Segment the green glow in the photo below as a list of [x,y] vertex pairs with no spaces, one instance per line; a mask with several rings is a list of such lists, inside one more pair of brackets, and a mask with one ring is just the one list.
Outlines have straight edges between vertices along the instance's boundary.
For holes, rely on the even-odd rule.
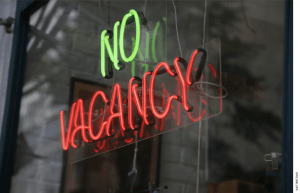
[[119,62],[118,57],[118,26],[121,24],[119,23],[121,22],[117,21],[114,26],[113,35],[114,51],[114,60],[113,60],[115,68],[118,70],[121,68],[118,65]]
[[101,47],[100,51],[101,63],[100,62],[101,68],[101,73],[104,78],[106,76],[105,69],[105,35],[107,31],[108,30],[103,30],[103,32],[101,34],[101,38],[100,43]]
[[105,72],[105,48],[106,48],[111,61],[114,63],[114,67],[118,70],[121,68],[118,65],[119,62],[118,57],[118,26],[121,24],[119,23],[121,22],[117,21],[114,26],[113,41],[113,50],[114,48],[113,52],[109,42],[109,37],[107,34],[106,36],[107,30],[104,30],[101,34],[101,72],[103,77],[105,77],[106,73]]
[[[120,53],[122,58],[125,62],[129,62],[133,60],[136,55],[138,51],[140,40],[140,24],[139,17],[136,11],[132,9],[131,9],[129,13],[124,16],[122,22],[120,30],[120,37],[119,41],[120,49]],[[136,25],[136,39],[134,48],[132,54],[127,58],[125,54],[124,45],[124,37],[126,22],[128,18],[132,16],[132,15],[134,16]]]
[[149,65],[148,64],[144,64],[143,62],[142,67],[145,67],[145,72],[149,71]]
[[157,33],[160,23],[161,22],[157,22],[153,33],[152,44],[152,53],[153,61],[156,62],[157,62],[157,60],[155,50],[156,37]]
[[[135,60],[132,60],[131,70],[132,74],[132,77],[136,76],[135,75]],[[133,48],[135,44],[135,40],[133,36],[132,38],[132,48]],[[140,53],[140,49],[139,52],[137,53]]]
[[[143,60],[143,56],[140,49],[138,50],[138,55],[140,60]],[[133,37],[131,39],[132,39],[132,48],[134,48],[134,45],[135,45],[135,38]],[[132,50],[133,50],[133,49]]]
[[113,40],[114,48],[114,52],[112,52],[112,49],[109,42],[109,37],[107,34],[104,39],[106,48],[108,52],[109,56],[111,60],[112,62],[113,60],[114,66],[118,71],[121,68],[118,65],[119,62],[118,57],[118,34],[117,36],[118,27],[120,23],[119,21],[115,23],[114,27]]
[[163,29],[161,28],[158,29],[158,34],[162,34],[157,36],[158,42],[158,46],[157,44],[158,50],[157,48],[160,57],[160,61],[161,60],[165,61],[166,59],[166,57],[164,55],[163,43],[163,39],[162,35],[163,33]]
[[131,67],[132,78],[133,77],[135,76],[135,61],[133,59]]
[[149,43],[150,35],[148,31],[146,31],[146,42],[145,53],[145,57],[147,60],[148,62],[149,60]]

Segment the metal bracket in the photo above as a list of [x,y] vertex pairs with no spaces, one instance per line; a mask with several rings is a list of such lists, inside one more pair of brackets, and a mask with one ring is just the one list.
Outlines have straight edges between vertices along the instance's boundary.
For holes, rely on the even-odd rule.
[[0,25],[3,25],[5,28],[6,33],[11,34],[9,33],[13,33],[12,25],[15,19],[11,17],[8,17],[8,18],[4,20],[1,18],[0,19]]
[[265,154],[264,156],[264,160],[267,161],[273,162],[272,163],[272,169],[274,170],[278,170],[278,162],[282,161],[282,154],[277,152],[273,152],[270,154]]

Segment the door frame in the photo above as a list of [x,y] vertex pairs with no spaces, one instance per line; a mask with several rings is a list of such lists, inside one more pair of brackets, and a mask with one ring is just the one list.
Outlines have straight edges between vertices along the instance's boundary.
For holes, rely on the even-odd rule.
[[293,0],[286,0],[285,5],[285,14],[284,37],[284,54],[283,69],[282,92],[282,193],[287,193],[293,192],[294,187],[293,186]]
[[13,172],[16,152],[19,115],[20,105],[25,72],[26,60],[26,49],[28,41],[29,23],[30,15],[42,6],[46,4],[49,0],[18,0],[16,4],[16,11],[14,24],[13,41],[11,56],[9,67],[4,112],[3,119],[0,142],[0,182],[1,192],[10,193],[11,180]]

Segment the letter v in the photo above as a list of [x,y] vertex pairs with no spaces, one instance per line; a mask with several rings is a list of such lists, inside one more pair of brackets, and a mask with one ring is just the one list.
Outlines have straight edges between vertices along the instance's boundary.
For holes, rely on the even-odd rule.
[[75,104],[74,102],[71,108],[71,111],[69,119],[68,129],[67,134],[67,138],[65,135],[64,117],[64,113],[62,110],[60,113],[61,132],[62,140],[62,146],[63,150],[68,150],[69,146],[71,132],[73,121],[74,113],[76,105],[76,101]]

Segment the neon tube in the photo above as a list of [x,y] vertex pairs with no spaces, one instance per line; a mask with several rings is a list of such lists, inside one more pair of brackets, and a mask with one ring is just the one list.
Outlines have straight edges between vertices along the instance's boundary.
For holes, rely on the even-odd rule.
[[[147,118],[148,117],[147,112],[147,76],[152,74],[153,73],[149,71],[145,73],[144,72],[142,84],[143,84],[143,92],[142,97],[143,113],[144,116],[143,117],[146,124],[149,125],[149,122]],[[149,92],[151,92],[150,89]]]
[[75,137],[76,133],[80,131],[81,130],[81,126],[77,127],[73,130],[71,137],[71,145],[73,148],[77,148],[78,147],[75,143]]
[[[138,113],[143,119],[142,123],[138,122],[141,126],[140,138],[143,138],[145,124],[151,124],[148,122],[147,105],[147,97],[149,96],[150,109],[152,112],[155,118],[162,119],[160,122],[160,128],[158,128],[159,122],[156,122],[155,127],[156,130],[162,131],[164,124],[164,119],[172,107],[173,110],[172,101],[174,99],[182,103],[185,110],[188,111],[190,110],[187,99],[187,86],[184,79],[183,74],[178,63],[181,62],[186,69],[186,63],[182,58],[178,57],[174,59],[174,66],[170,67],[166,62],[159,62],[153,72],[149,71],[144,74],[142,79],[134,77],[129,81],[128,90],[128,122],[131,129],[135,129],[133,123],[133,118],[132,111],[134,99]],[[120,135],[124,137],[125,126],[123,108],[123,104],[126,104],[126,98],[122,102],[121,88],[120,84],[114,84],[113,91],[110,103],[103,91],[97,91],[93,96],[89,106],[88,119],[88,125],[85,125],[85,113],[82,99],[78,99],[78,101],[72,104],[67,133],[65,132],[64,117],[64,112],[60,111],[60,120],[61,128],[62,146],[63,150],[68,150],[70,145],[76,149],[81,143],[81,139],[88,143],[92,141],[99,140],[105,130],[107,137],[118,138]],[[154,97],[154,87],[156,75],[157,75],[167,72],[172,76],[176,76],[177,86],[177,95],[169,96],[168,92],[165,89],[164,83],[161,83],[163,88],[162,104],[160,108],[164,108],[162,113],[157,113],[154,101],[158,99]],[[94,104],[98,96],[101,96],[102,100],[107,104],[109,104],[109,109],[104,113],[109,117],[105,122],[102,116],[100,117],[98,133],[95,136],[92,121]],[[190,81],[191,85],[191,71],[194,60],[199,49],[193,52],[191,57],[186,75],[186,81]],[[202,68],[197,70],[198,75],[195,76],[195,79],[199,78],[202,72],[206,57],[206,50],[200,50],[203,51],[203,56],[199,65]],[[206,113],[210,117],[209,113],[202,109],[201,115],[196,119],[188,112],[189,118],[193,121],[200,121]],[[118,126],[112,128],[113,118],[119,118],[120,131],[118,130]],[[208,64],[215,79],[217,75],[216,71],[212,65]],[[137,88],[142,86],[142,104],[137,89]],[[180,125],[180,105],[178,102],[178,116],[177,125]],[[150,80],[149,93],[147,87],[147,76],[152,75]],[[75,138],[78,132],[79,134],[79,145],[75,144]],[[125,139],[129,144],[134,139]],[[146,131],[145,136],[147,137],[152,134]],[[133,80],[138,80],[140,83],[133,84]],[[207,102],[201,98],[201,102],[207,105]],[[113,147],[118,145],[119,141],[113,143]],[[222,102],[220,99],[220,112],[222,109]],[[102,115],[103,113],[103,108],[99,108]],[[113,111],[118,108],[118,113]],[[176,115],[173,113],[174,119],[176,119]],[[88,130],[89,137],[87,137],[87,130]],[[101,148],[104,148],[104,144],[102,144]],[[222,94],[220,89],[220,96]],[[109,132],[111,128],[112,133]],[[160,70],[163,66],[164,68]]]
[[140,139],[141,139],[143,135],[145,122],[143,121],[141,126],[140,135]]
[[[135,57],[138,51],[140,40],[140,24],[139,17],[136,11],[132,9],[131,9],[129,13],[128,13],[124,16],[121,24],[120,33],[119,46],[120,44],[120,53],[122,58],[125,62],[129,62],[133,60]],[[125,54],[124,45],[124,37],[126,22],[128,18],[132,16],[133,15],[135,19],[136,29],[136,37],[135,46],[131,55],[127,58]]]
[[174,66],[177,73],[179,79],[181,83],[182,91],[182,100],[183,108],[187,111],[191,110],[190,109],[187,103],[187,90],[185,81],[183,77],[182,72],[180,68],[178,63],[179,57],[178,57],[176,58],[175,58],[174,62]]
[[77,106],[78,109],[79,107],[80,116],[81,128],[81,132],[83,140],[88,143],[89,142],[90,142],[87,138],[86,136],[85,129],[89,127],[87,127],[85,126],[84,115],[83,101],[82,99],[78,99]]
[[191,79],[191,73],[193,65],[195,58],[198,53],[198,52],[197,48],[192,54],[191,58],[190,58],[186,74],[186,82],[189,86],[190,85],[192,84]]
[[101,73],[104,78],[106,76],[105,67],[105,35],[107,32],[107,30],[103,30],[101,34],[101,38],[100,43],[101,46],[100,51],[101,63],[100,61],[101,69]]
[[136,87],[138,87],[138,84],[134,84],[132,90],[134,97],[134,101],[136,105],[138,112],[142,118],[143,117],[144,117],[143,111],[140,103],[139,97],[136,90]]
[[114,66],[117,70],[120,70],[120,67],[118,65],[119,62],[118,57],[118,27],[120,23],[121,22],[117,21],[114,26],[113,41],[114,49],[113,47],[114,51],[115,52],[113,52],[109,42],[109,37],[107,34],[104,38],[105,46],[108,52],[109,56],[111,60],[112,62],[113,60]]
[[[149,122],[147,118],[148,117],[147,110],[147,76],[153,74],[149,71],[145,73],[144,73],[142,81],[142,100],[142,107],[141,109],[141,104],[136,90],[137,84],[133,85],[133,88],[131,92],[133,92],[135,101],[135,103],[137,107],[138,112],[143,119],[146,124],[149,125]],[[128,84],[131,85],[132,83]],[[129,96],[131,97],[130,94]]]
[[161,113],[161,114],[156,111],[154,101],[154,84],[156,75],[158,71],[161,67],[165,67],[166,71],[172,76],[175,76],[175,73],[174,73],[166,62],[160,62],[154,70],[150,81],[149,96],[150,101],[150,105],[153,115],[160,119],[164,118],[168,113],[170,109],[172,100],[174,99],[178,99],[178,96],[176,95],[172,95],[172,96],[168,98],[167,102],[166,107],[163,113]]
[[[135,79],[136,81],[136,78],[134,77],[132,77],[129,82],[128,87],[128,121],[129,127],[133,130],[136,128],[133,126],[132,113],[133,112],[132,105],[132,84]],[[137,85],[136,83],[135,85]]]
[[76,102],[72,104],[71,111],[69,119],[68,129],[67,133],[67,137],[66,139],[65,134],[64,118],[63,116],[64,112],[62,110],[60,113],[61,132],[62,142],[62,146],[63,150],[68,150],[69,146],[70,137],[71,135],[71,131],[73,123],[74,111],[76,106]]
[[[120,123],[121,129],[125,130],[126,129],[125,127],[123,111],[122,103],[121,88],[119,83],[115,84],[111,100],[110,105],[110,115],[107,121],[106,131],[108,136],[110,136],[109,129],[111,125],[111,120],[112,122],[113,118],[119,117],[119,121]],[[118,107],[119,111],[118,113],[114,113],[114,107],[116,96],[118,99]]]
[[104,123],[102,123],[101,127],[100,125],[100,129],[97,135],[95,135],[93,134],[92,119],[92,115],[94,103],[97,97],[97,96],[101,96],[104,102],[107,103],[108,103],[108,101],[106,97],[106,96],[103,91],[97,91],[93,96],[93,97],[90,104],[89,111],[88,122],[89,134],[92,140],[98,140],[102,134],[103,132],[103,130],[104,126],[103,128]]

